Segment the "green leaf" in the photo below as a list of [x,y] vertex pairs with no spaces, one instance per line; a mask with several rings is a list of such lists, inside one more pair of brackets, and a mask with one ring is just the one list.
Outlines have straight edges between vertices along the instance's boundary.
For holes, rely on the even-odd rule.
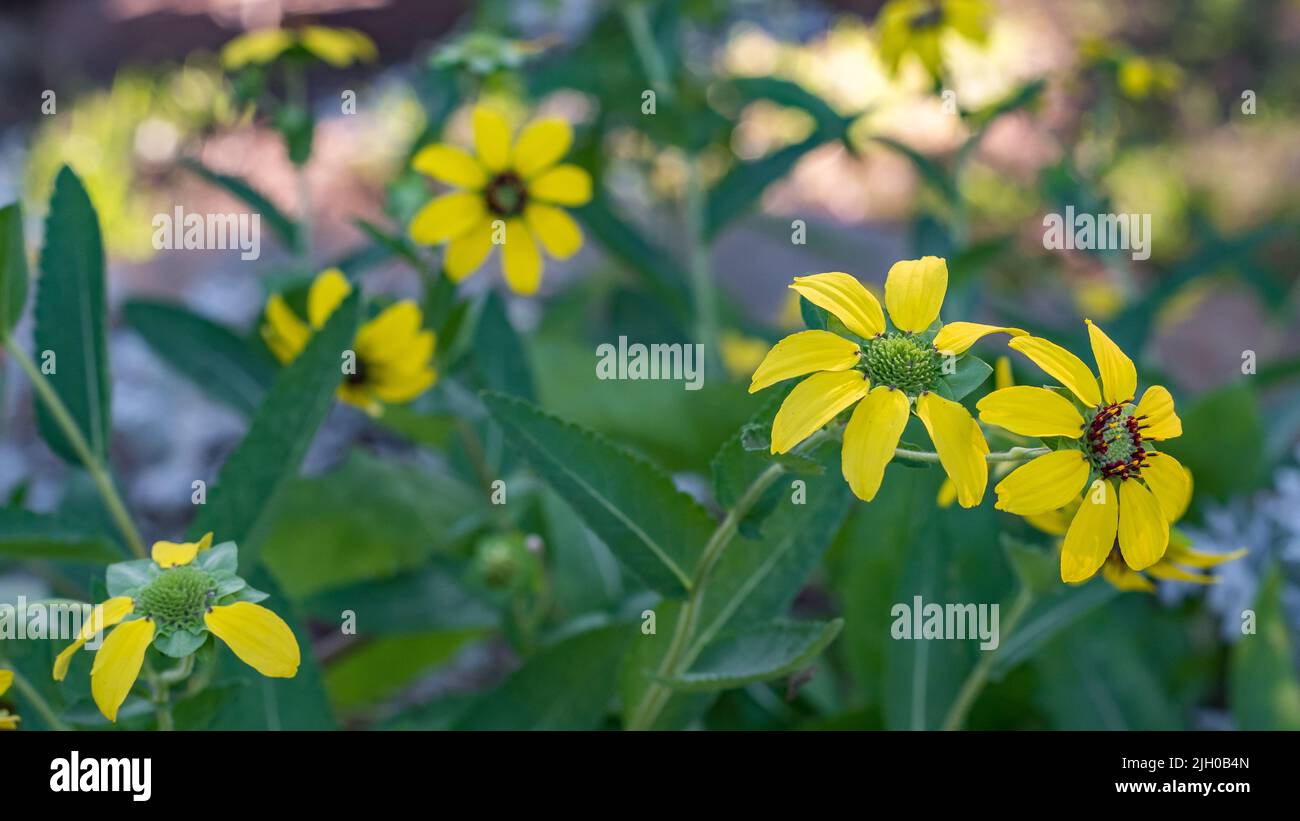
[[711,518],[694,500],[677,490],[669,476],[647,461],[593,433],[544,413],[530,403],[487,391],[482,398],[493,417],[545,481],[564,498],[621,561],[648,585],[668,596],[681,596],[687,589],[698,557],[714,528]]
[[570,505],[547,487],[541,490],[541,509],[547,528],[546,552],[550,562],[550,576],[557,608],[562,616],[572,616],[587,612],[611,609],[623,599],[625,585],[619,563],[604,543],[586,527]]
[[6,337],[21,317],[26,300],[28,273],[21,207],[17,202],[0,208],[0,339]]
[[370,579],[315,595],[303,603],[304,613],[324,622],[339,622],[345,610],[355,613],[357,632],[362,635],[407,633],[431,630],[490,629],[499,623],[499,614],[486,599],[467,588],[449,568],[439,564],[383,579]]
[[960,193],[946,168],[936,161],[913,148],[892,138],[883,136],[871,136],[871,140],[887,147],[909,159],[923,180],[931,186],[950,203],[960,202]]
[[333,402],[335,391],[340,381],[342,354],[351,347],[360,319],[360,296],[354,292],[344,301],[298,357],[278,375],[254,417],[247,434],[223,466],[208,499],[188,531],[195,537],[212,530],[216,539],[234,541],[239,545],[241,569],[256,567],[262,526],[269,506],[281,488],[296,475],[299,464]]
[[105,563],[119,560],[123,556],[110,538],[73,519],[37,514],[23,509],[0,508],[0,556],[17,559],[38,559]]
[[[102,463],[106,458],[110,425],[110,382],[106,349],[106,314],[103,251],[99,223],[93,206],[78,177],[65,165],[57,175],[45,229],[45,241],[40,260],[41,276],[37,286],[35,341],[43,371],[47,350],[54,355],[52,372],[45,376],[71,416],[91,452]],[[79,457],[43,404],[38,412],[40,432],[52,449],[69,463],[81,464]]]
[[955,368],[954,373],[942,377],[941,382],[946,385],[951,394],[949,398],[955,401],[959,401],[982,385],[992,372],[992,368],[980,358],[970,354],[964,354],[955,360]]
[[398,693],[420,675],[445,664],[470,642],[482,635],[482,631],[473,629],[384,636],[351,650],[327,671],[325,679],[331,702],[339,709],[352,710],[381,701]]
[[838,634],[843,626],[843,619],[827,622],[795,622],[779,620],[765,626],[723,635],[704,648],[689,672],[666,682],[675,690],[690,692],[724,690],[784,677],[809,667]]
[[153,647],[167,656],[178,659],[182,659],[198,650],[209,635],[206,631],[196,635],[185,630],[177,630],[168,635],[160,635],[153,641]]
[[599,728],[609,711],[616,690],[619,664],[628,643],[640,633],[635,625],[622,623],[597,628],[573,635],[541,650],[499,687],[479,700],[454,726],[461,730],[589,730]]
[[268,225],[289,249],[296,250],[300,247],[300,232],[297,224],[276,207],[271,201],[241,178],[216,172],[195,159],[186,158],[181,161],[181,166],[209,182],[222,188],[242,201]]
[[1284,619],[1281,601],[1281,572],[1274,567],[1262,585],[1255,606],[1255,633],[1242,635],[1232,649],[1229,672],[1229,702],[1239,730],[1300,730],[1300,681],[1297,677],[1294,645]]
[[490,518],[483,494],[452,477],[354,451],[344,465],[323,475],[289,480],[276,504],[273,522],[268,525],[263,548],[263,561],[293,599],[313,596],[330,589],[407,572],[425,563],[434,552],[448,552],[460,546]]
[[124,320],[143,338],[156,355],[212,397],[249,416],[256,410],[275,375],[275,363],[265,354],[227,328],[179,306],[133,300],[123,307]]
[[1118,595],[1118,591],[1109,584],[1099,581],[1087,585],[1067,587],[1057,584],[1057,590],[1051,595],[1038,600],[1030,607],[1022,621],[999,647],[990,669],[990,677],[997,680],[1031,657],[1060,633]]
[[826,330],[828,322],[828,311],[813,304],[801,295],[799,301],[801,317],[806,327],[811,330]]
[[713,236],[734,219],[746,213],[758,203],[764,190],[771,184],[785,176],[807,152],[827,142],[828,136],[816,130],[811,136],[801,142],[783,147],[756,160],[738,163],[709,191],[705,227],[705,237]]
[[474,366],[484,388],[535,402],[533,383],[525,346],[509,320],[503,300],[495,291],[489,291],[483,302],[474,335]]
[[105,575],[107,592],[109,597],[116,597],[130,595],[137,589],[150,583],[161,571],[150,559],[140,559],[126,562],[121,562],[111,565],[107,570]]

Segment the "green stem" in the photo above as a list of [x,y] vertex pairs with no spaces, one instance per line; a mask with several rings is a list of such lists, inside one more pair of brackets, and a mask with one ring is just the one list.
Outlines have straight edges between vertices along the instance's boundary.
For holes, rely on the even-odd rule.
[[[678,616],[670,643],[655,675],[657,680],[651,681],[637,706],[628,717],[627,728],[634,730],[651,728],[672,694],[671,688],[661,682],[678,676],[695,660],[699,647],[688,649],[695,630],[710,574],[738,529],[740,523],[767,490],[786,470],[782,464],[773,462],[754,479],[712,534],[705,546],[693,574],[689,597]],[[822,431],[808,438],[799,448],[806,452],[812,450],[830,435]]]
[[[1036,448],[1014,447],[1004,451],[988,453],[985,458],[988,463],[1024,461],[1049,453],[1051,449],[1043,447]],[[902,448],[895,448],[895,456],[916,461],[939,462],[940,458],[938,453],[930,451],[921,451]]]
[[[992,666],[997,659],[998,649],[983,653],[964,681],[960,690],[945,718],[942,729],[947,730],[957,730],[962,728],[970,710],[987,683]],[[1026,613],[1033,601],[1033,594],[1028,587],[1022,586],[1019,590],[1006,619],[1002,623],[999,633],[999,647],[1005,646],[1005,639],[1013,630]]]
[[108,469],[92,451],[63,402],[34,364],[9,336],[5,335],[3,339],[4,347],[27,375],[37,396],[45,406],[91,476],[112,518],[133,553],[141,559],[147,556],[143,541],[116,489]]
[[621,6],[628,33],[638,58],[656,94],[662,95],[666,101],[673,98],[673,89],[669,79],[668,65],[655,42],[645,3],[633,2]]
[[66,731],[70,728],[62,721],[58,717],[48,703],[19,671],[11,668],[13,675],[13,684],[31,706],[35,708],[49,727],[54,730],[61,731]]
[[720,364],[717,286],[714,278],[709,244],[705,236],[707,213],[707,201],[701,178],[698,160],[694,157],[690,162],[685,188],[685,219],[688,238],[688,266],[696,319],[696,340],[703,344],[705,355],[710,365]]
[[158,731],[174,731],[174,721],[171,708],[170,689],[172,683],[171,676],[175,671],[169,671],[160,675],[150,665],[146,665],[145,670],[152,689],[152,701],[155,707],[155,714]]
[[[296,191],[299,209],[299,230],[297,256],[304,267],[310,265],[312,238],[311,199],[305,166],[294,163]],[[286,102],[307,117],[310,102],[304,67],[296,61],[290,59],[285,65]]]

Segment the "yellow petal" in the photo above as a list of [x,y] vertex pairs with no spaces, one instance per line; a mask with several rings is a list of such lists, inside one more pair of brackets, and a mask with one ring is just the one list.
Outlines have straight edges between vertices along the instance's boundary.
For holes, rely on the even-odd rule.
[[155,635],[155,625],[152,620],[143,618],[118,625],[106,638],[94,658],[91,676],[92,696],[99,709],[111,721],[115,723],[118,711],[138,678],[145,654]]
[[354,29],[342,29],[319,26],[308,26],[302,30],[300,36],[303,47],[323,61],[337,68],[343,68],[357,61],[374,61],[377,57],[377,48],[369,37]]
[[542,259],[536,243],[524,221],[516,218],[507,221],[505,240],[502,247],[502,268],[507,283],[514,292],[523,295],[532,295],[539,289],[543,268]]
[[1136,416],[1140,418],[1141,434],[1144,438],[1159,440],[1172,439],[1182,435],[1181,421],[1175,411],[1173,398],[1167,389],[1162,386],[1156,385],[1148,388],[1144,393],[1136,408]]
[[384,361],[400,356],[413,343],[420,332],[423,319],[419,306],[412,300],[403,300],[387,307],[374,318],[365,323],[358,331],[355,346],[359,356],[367,360]]
[[936,505],[940,508],[949,508],[956,500],[956,488],[950,479],[945,476],[937,493],[936,498]]
[[958,503],[967,508],[977,506],[981,501],[987,484],[988,472],[985,456],[990,452],[980,428],[963,405],[927,392],[919,397],[916,404],[917,414],[923,422],[938,453],[941,465],[956,486]]
[[21,721],[21,717],[10,714],[4,710],[0,710],[0,730],[13,730],[17,729],[17,725]]
[[1067,583],[1081,582],[1091,578],[1106,560],[1115,542],[1120,504],[1112,484],[1098,478],[1086,492],[1065,536],[1062,549],[1061,566],[1061,579]]
[[496,173],[503,171],[508,167],[510,155],[510,128],[504,116],[498,111],[482,105],[474,107],[472,116],[475,148],[479,161],[489,172]]
[[199,551],[199,545],[195,543],[177,543],[166,541],[157,541],[151,548],[151,559],[162,568],[167,569],[190,564],[195,558]]
[[1011,348],[1021,352],[1042,369],[1075,394],[1085,405],[1096,406],[1100,404],[1101,397],[1096,380],[1086,365],[1076,356],[1064,348],[1047,340],[1031,336],[1013,338],[1008,344]]
[[288,306],[284,299],[278,294],[273,294],[268,300],[265,312],[266,322],[261,329],[262,336],[272,354],[283,364],[291,363],[305,347],[311,336],[311,329]]
[[871,501],[879,490],[886,465],[891,461],[909,417],[909,400],[903,392],[884,386],[877,386],[857,405],[844,431],[842,455],[842,472],[854,494],[864,501]]
[[1152,565],[1164,555],[1169,535],[1169,524],[1154,495],[1137,481],[1129,480],[1120,482],[1119,501],[1119,543],[1125,561],[1133,570],[1142,570]]
[[479,163],[468,151],[456,146],[441,143],[425,146],[412,159],[412,167],[417,171],[454,187],[475,190],[483,188],[488,180],[487,174]]
[[299,646],[290,628],[278,615],[266,608],[250,602],[237,602],[231,605],[214,607],[203,617],[208,629],[229,646],[236,656],[264,676],[280,678],[289,678],[295,676],[300,663]]
[[945,354],[959,355],[967,350],[977,341],[988,334],[1002,332],[1013,336],[1024,336],[1028,332],[1018,328],[959,321],[945,324],[940,330],[933,341],[935,348]]
[[436,381],[437,375],[434,369],[426,368],[412,374],[402,374],[395,378],[387,377],[377,380],[373,387],[376,397],[382,401],[391,404],[402,404],[413,400],[433,385]]
[[352,288],[345,275],[338,268],[330,268],[320,273],[312,283],[308,296],[308,318],[313,328],[319,330],[338,306],[351,292]]
[[123,618],[133,612],[133,600],[128,597],[115,597],[93,607],[90,620],[83,623],[78,636],[74,642],[57,655],[53,669],[53,679],[60,682],[65,678],[72,656],[95,635],[102,630],[120,623]]
[[1175,543],[1172,532],[1170,543],[1165,559],[1186,566],[1198,568],[1212,568],[1221,564],[1239,559],[1248,554],[1246,549],[1240,549],[1226,553],[1210,553],[1196,550],[1188,546],[1175,547]]
[[488,215],[482,194],[475,192],[454,192],[435,198],[420,209],[411,220],[409,234],[412,240],[420,244],[433,245],[458,237],[476,227]]
[[250,64],[264,64],[272,61],[293,44],[294,40],[291,34],[283,29],[274,28],[252,31],[234,38],[225,44],[221,53],[221,66],[228,71],[234,71]]
[[588,202],[592,195],[592,181],[587,171],[575,165],[563,164],[549,169],[539,174],[527,183],[528,196],[550,203],[569,206],[579,206]]
[[582,244],[582,233],[576,222],[564,211],[556,207],[537,203],[530,203],[525,207],[524,218],[530,230],[552,258],[562,260],[570,257],[579,250]]
[[1065,536],[1078,506],[1069,506],[1049,511],[1024,516],[1025,521],[1039,531],[1056,536]]
[[14,675],[12,670],[4,669],[0,669],[0,696],[3,696],[12,684]]
[[1076,450],[1058,450],[1040,456],[1015,469],[994,488],[999,497],[994,507],[1022,516],[1046,513],[1063,507],[1079,496],[1090,472],[1090,466],[1083,454]]
[[1076,439],[1081,435],[1084,421],[1081,415],[1070,400],[1053,391],[1044,388],[1025,386],[1015,386],[995,391],[980,399],[976,404],[981,420],[988,424],[995,425],[1024,436],[1062,436]]
[[1183,569],[1168,561],[1162,559],[1147,569],[1148,574],[1160,579],[1200,584],[1216,584],[1219,580],[1212,576],[1193,573]]
[[1002,355],[997,358],[994,369],[994,385],[997,390],[1005,389],[1014,385],[1014,380],[1009,357]]
[[856,343],[827,331],[817,330],[807,330],[787,336],[772,347],[753,374],[749,391],[753,393],[787,379],[818,371],[843,371],[852,368],[859,360],[859,349]]
[[1102,569],[1103,578],[1115,588],[1124,592],[1153,592],[1155,587],[1152,583],[1140,574],[1131,570],[1121,561],[1115,561],[1107,559]]
[[1137,376],[1135,367],[1131,359],[1097,326],[1089,320],[1085,320],[1088,328],[1092,348],[1101,378],[1104,397],[1107,403],[1119,403],[1132,401],[1136,394]]
[[878,300],[854,277],[844,272],[831,272],[795,278],[791,288],[811,303],[833,314],[853,333],[865,340],[885,332],[884,315]]
[[896,327],[906,331],[919,332],[925,331],[938,317],[946,292],[948,273],[945,260],[934,256],[926,256],[918,260],[897,261],[888,272],[885,287],[885,302],[891,319]]
[[1192,484],[1190,474],[1173,456],[1165,453],[1151,453],[1141,471],[1141,478],[1155,495],[1158,502],[1167,519],[1171,523],[1177,521],[1185,512],[1190,502],[1192,493]]
[[492,248],[493,219],[485,219],[469,231],[453,239],[448,243],[444,258],[444,271],[453,282],[460,282],[478,269],[486,259]]
[[523,129],[514,148],[513,165],[518,174],[526,180],[557,163],[568,151],[572,141],[572,129],[566,120],[556,118],[544,118],[533,121]]
[[822,372],[811,375],[798,384],[784,400],[773,421],[771,453],[786,453],[831,420],[839,413],[864,396],[869,388],[869,382],[862,372],[851,370],[840,372]]

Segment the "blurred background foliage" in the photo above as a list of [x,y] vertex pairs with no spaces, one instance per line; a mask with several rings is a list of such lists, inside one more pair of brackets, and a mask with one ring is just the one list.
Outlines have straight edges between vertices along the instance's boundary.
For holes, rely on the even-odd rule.
[[[991,657],[972,642],[892,641],[893,602],[1002,602],[1004,615],[1050,554],[1051,540],[986,504],[971,511],[935,507],[940,473],[894,465],[873,504],[849,503],[833,453],[808,475],[809,509],[748,521],[728,558],[783,557],[745,617],[844,620],[838,638],[807,669],[710,693],[673,695],[659,726],[726,728],[934,728],[973,674],[988,678],[966,721],[973,728],[1300,728],[1295,650],[1300,624],[1300,498],[1294,451],[1300,426],[1300,296],[1294,267],[1300,242],[1300,3],[1285,1],[990,2],[979,39],[941,31],[937,64],[906,53],[894,72],[881,56],[881,2],[529,0],[250,3],[47,0],[6,12],[0,23],[6,89],[0,109],[0,199],[23,201],[28,246],[35,249],[56,170],[69,162],[95,202],[107,252],[114,411],[111,459],[146,538],[177,538],[193,518],[191,482],[211,481],[259,414],[276,371],[256,331],[269,292],[300,301],[314,273],[335,264],[381,300],[417,297],[438,337],[438,387],[376,419],[336,406],[255,530],[267,584],[295,610],[318,663],[271,696],[230,669],[176,710],[179,727],[609,728],[643,691],[642,612],[655,608],[660,636],[670,632],[677,606],[622,563],[622,549],[510,434],[480,390],[521,398],[618,445],[570,454],[590,469],[645,458],[714,515],[729,507],[730,472],[756,469],[735,443],[743,424],[771,413],[744,385],[771,342],[803,324],[785,286],[795,274],[849,270],[879,293],[891,262],[933,253],[949,259],[951,315],[1026,328],[1085,352],[1083,316],[1097,320],[1137,362],[1144,381],[1173,389],[1186,431],[1169,449],[1195,473],[1196,495],[1185,527],[1205,550],[1251,549],[1209,593],[1166,582],[1156,595],[1116,592],[1097,579],[1085,586],[1039,585],[1020,623]],[[456,291],[438,274],[437,256],[408,242],[404,226],[431,193],[407,160],[425,144],[469,137],[469,104],[487,100],[520,122],[541,111],[575,124],[573,158],[597,179],[595,199],[578,209],[585,249],[566,263],[550,262],[539,298],[509,297],[494,266]],[[58,461],[36,435],[25,382],[6,366],[0,449],[0,597],[100,599],[95,561],[49,562],[55,545],[84,558],[119,549],[86,476]],[[310,93],[296,102],[271,72],[223,72],[216,52],[241,29],[285,21],[358,28],[378,44],[378,63],[304,69]],[[151,218],[181,204],[190,212],[259,211],[264,225],[262,260],[242,264],[233,253],[154,251]],[[621,336],[637,342],[705,341],[711,366],[702,391],[673,382],[594,380],[594,348]],[[1152,258],[1138,263],[1121,251],[1046,251],[1041,217],[1074,210],[1152,215]],[[57,646],[9,641],[0,650],[76,726],[102,726],[82,674],[55,688],[47,673]],[[1239,614],[1250,607],[1266,641],[1243,640]],[[33,538],[24,510],[67,525]],[[148,705],[127,703],[121,724],[148,727]],[[495,479],[505,479],[509,503],[490,503]],[[339,633],[343,612],[356,614],[356,634]],[[1040,380],[1013,357],[1017,383]],[[27,729],[43,725],[16,697]],[[355,114],[339,105],[354,90]]]

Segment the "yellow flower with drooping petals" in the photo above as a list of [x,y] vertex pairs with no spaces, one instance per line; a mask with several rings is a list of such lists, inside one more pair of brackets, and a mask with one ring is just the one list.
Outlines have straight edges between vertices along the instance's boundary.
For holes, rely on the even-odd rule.
[[[53,669],[53,680],[63,681],[74,654],[101,631],[113,627],[94,656],[91,674],[92,697],[104,716],[115,723],[119,709],[137,682],[148,650],[159,641],[170,641],[179,633],[185,642],[185,655],[196,651],[210,633],[223,640],[240,659],[266,677],[292,678],[300,666],[300,649],[290,627],[273,611],[254,603],[267,595],[250,589],[232,570],[238,559],[233,542],[211,549],[212,532],[195,543],[156,542],[148,559],[124,563],[132,572],[121,577],[138,579],[138,583],[92,608],[91,620],[83,624],[77,639],[57,656]],[[110,593],[114,593],[115,577],[109,573]],[[177,655],[176,644],[172,641],[168,655]]]
[[[994,386],[996,390],[1012,386],[1014,382],[1009,358],[1004,355],[998,357],[994,366]],[[936,505],[941,508],[948,508],[956,501],[957,495],[956,488],[951,479],[945,477],[936,496]],[[998,462],[992,468],[993,475],[1000,477],[1010,471],[1013,466],[1011,462]]]
[[251,31],[236,37],[226,43],[221,52],[221,64],[225,70],[234,71],[249,65],[263,65],[274,61],[287,51],[298,46],[322,61],[337,68],[344,68],[356,62],[372,62],[379,56],[375,44],[367,35],[352,29],[317,26],[309,26],[299,29],[268,28]]
[[[21,717],[10,713],[4,709],[0,709],[0,730],[15,730]],[[2,697],[12,684],[14,677],[13,671],[5,669],[0,669],[0,695]]]
[[841,466],[846,480],[857,497],[870,502],[878,492],[886,465],[892,460],[910,414],[915,411],[932,439],[944,470],[954,483],[957,501],[965,508],[980,504],[988,477],[985,457],[989,451],[980,428],[963,405],[940,395],[945,355],[959,356],[985,335],[997,332],[1023,336],[1024,330],[965,322],[949,323],[935,330],[948,282],[946,261],[935,256],[894,263],[886,277],[885,302],[894,330],[888,330],[881,305],[862,283],[847,273],[833,272],[795,278],[791,287],[804,298],[833,315],[856,340],[825,330],[806,330],[784,338],[772,348],[752,376],[751,393],[793,377],[805,377],[786,397],[775,417],[771,437],[771,453],[786,453],[848,408],[857,405],[844,430]]
[[[1241,549],[1227,553],[1210,553],[1196,550],[1187,536],[1175,527],[1171,527],[1167,550],[1161,559],[1141,572],[1131,569],[1126,563],[1117,545],[1113,545],[1101,569],[1103,579],[1121,591],[1154,592],[1155,586],[1147,576],[1159,579],[1209,585],[1218,583],[1218,577],[1210,573],[1196,573],[1189,569],[1209,570],[1217,566],[1244,557],[1248,551]],[[1076,499],[1064,508],[1041,514],[1025,517],[1027,522],[1041,531],[1059,537],[1064,537],[1082,499]],[[1191,482],[1191,473],[1187,471],[1189,486]]]
[[987,41],[990,10],[986,0],[892,0],[881,9],[877,21],[878,46],[881,59],[891,74],[896,74],[903,57],[909,54],[915,54],[932,77],[938,77],[942,71],[942,39],[948,32],[954,32],[967,39],[979,43]]
[[1061,572],[1064,582],[1077,582],[1091,577],[1105,562],[1118,535],[1121,556],[1134,571],[1146,570],[1160,560],[1168,546],[1170,525],[1185,510],[1191,495],[1190,475],[1173,456],[1157,451],[1153,443],[1178,437],[1183,431],[1168,389],[1151,385],[1136,404],[1137,373],[1133,362],[1098,326],[1087,320],[1091,345],[1101,378],[1100,383],[1083,361],[1054,342],[1031,336],[1020,337],[1008,343],[1069,389],[1063,391],[1023,385],[992,392],[977,403],[981,420],[1021,435],[1054,439],[1061,447],[1020,466],[996,486],[998,508],[1024,517],[1063,508],[1084,494],[1066,534],[1062,552]]
[[[435,332],[422,328],[422,312],[413,300],[404,300],[390,306],[360,327],[353,344],[356,362],[338,388],[337,395],[340,400],[361,408],[372,416],[381,413],[381,403],[398,404],[413,400],[434,384],[437,378],[432,362],[435,346]],[[280,295],[272,295],[267,302],[262,337],[273,354],[283,365],[292,362],[306,346],[314,331],[321,329],[335,309],[351,293],[352,287],[339,269],[328,269],[317,276],[309,290],[307,304],[308,322],[299,318]]]
[[512,143],[510,128],[502,113],[480,104],[473,109],[474,154],[454,145],[439,143],[422,148],[412,159],[412,168],[458,190],[431,199],[413,218],[408,231],[413,241],[427,245],[447,244],[443,267],[451,281],[460,282],[480,268],[496,244],[502,246],[502,269],[509,287],[518,294],[531,295],[539,289],[544,266],[539,246],[553,259],[566,260],[580,249],[583,240],[579,225],[559,206],[581,206],[592,198],[592,182],[589,173],[574,164],[560,163],[572,143],[572,128],[560,118],[540,118],[529,123]]

